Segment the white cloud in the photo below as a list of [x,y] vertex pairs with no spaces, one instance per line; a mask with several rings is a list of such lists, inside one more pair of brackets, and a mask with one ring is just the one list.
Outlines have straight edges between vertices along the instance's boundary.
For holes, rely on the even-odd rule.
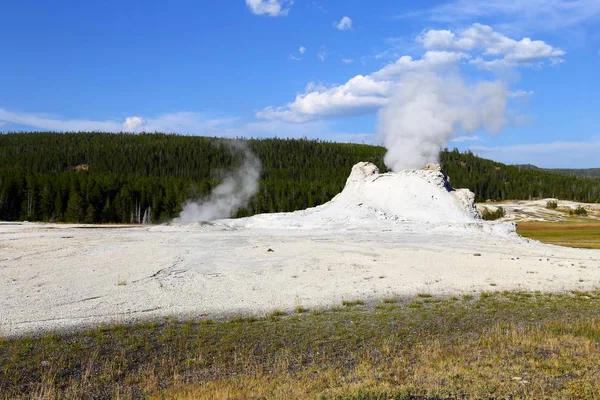
[[298,51],[301,55],[305,53],[306,51],[306,47],[302,46],[301,46]]
[[202,113],[188,112],[181,112],[162,114],[148,118],[136,116],[127,117],[124,121],[110,120],[99,121],[80,119],[68,119],[41,114],[12,112],[0,108],[0,122],[24,126],[42,130],[66,132],[80,131],[127,132],[156,132],[210,135],[220,134],[227,131],[237,119],[231,118],[213,118]]
[[342,142],[373,143],[373,133],[340,132],[332,130],[331,124],[326,121],[315,121],[299,124],[280,120],[244,122],[237,118],[215,118],[203,113],[195,112],[176,112],[147,117],[134,116],[128,117],[123,121],[111,120],[103,121],[66,119],[53,116],[46,116],[39,114],[9,112],[0,108],[0,125],[18,124],[33,129],[66,132],[74,131],[131,132],[158,132],[228,137],[250,137],[315,138]]
[[397,83],[385,81],[377,81],[368,76],[357,75],[342,85],[327,88],[309,85],[309,91],[303,94],[298,94],[294,101],[281,107],[268,107],[256,113],[257,118],[269,120],[280,120],[291,122],[301,123],[316,119],[339,116],[360,115],[374,112],[387,103],[391,90]]
[[318,57],[320,61],[324,62],[326,58],[327,54],[325,51],[322,51],[318,53],[317,56]]
[[479,137],[480,136],[474,135],[475,136],[469,135],[466,135],[462,136],[458,136],[450,140],[450,142],[456,143],[473,142],[479,142],[484,140]]
[[492,17],[496,20],[496,24],[502,24],[507,27],[516,27],[518,31],[527,30],[551,30],[579,26],[585,23],[600,19],[600,2],[596,0],[530,0],[518,1],[496,0],[454,0],[422,12],[412,12],[403,16],[408,18],[428,16],[434,21],[454,23]]
[[122,129],[122,123],[110,120],[102,121],[87,120],[83,119],[69,120],[62,119],[44,114],[25,113],[11,112],[0,108],[0,122],[8,123],[27,126],[39,129],[54,131],[100,131],[117,132]]
[[227,117],[217,118],[203,113],[195,112],[176,112],[174,113],[160,114],[154,117],[146,118],[145,132],[163,132],[187,134],[210,135],[218,135],[226,131],[232,127],[234,123],[238,122],[238,118]]
[[418,71],[435,71],[440,70],[449,71],[458,62],[467,56],[461,53],[429,51],[424,54],[422,58],[416,60],[409,56],[401,57],[396,63],[387,65],[370,75],[358,75],[352,78],[344,84],[330,87],[319,85],[309,84],[303,94],[298,94],[294,101],[280,107],[268,107],[256,113],[257,118],[269,120],[280,120],[299,123],[321,118],[328,118],[352,115],[362,115],[376,112],[381,107],[386,105],[393,90],[399,85],[398,81],[406,73]]
[[289,57],[290,60],[295,61],[301,61],[302,59],[302,57],[298,57],[292,54],[290,54]]
[[332,125],[329,121],[313,121],[301,124],[279,120],[263,121],[250,122],[233,129],[227,131],[227,136],[232,137],[254,137],[258,138],[267,137],[292,138],[303,138],[327,140],[339,142],[365,143],[374,143],[374,133],[362,133],[334,131]]
[[429,30],[418,37],[417,41],[427,49],[458,51],[474,51],[479,52],[488,59],[479,56],[470,62],[475,65],[487,69],[498,67],[512,67],[521,65],[526,66],[538,65],[545,60],[549,60],[554,63],[561,61],[560,57],[566,53],[562,50],[554,47],[540,40],[532,40],[526,37],[518,41],[496,32],[489,26],[477,23],[463,31],[457,36],[454,32],[447,30]]
[[341,31],[345,31],[351,29],[352,27],[352,20],[350,17],[346,16],[345,16],[335,25],[337,29]]
[[352,59],[346,58],[342,58],[341,61],[342,63],[347,64],[351,64],[355,61]]
[[[298,94],[294,100],[282,106],[277,107],[269,106],[255,114],[259,119],[272,120],[281,120],[289,122],[303,123],[317,119],[369,114],[375,112],[388,103],[389,97],[404,76],[409,73],[433,72],[447,74],[458,70],[460,63],[464,60],[476,61],[470,55],[461,51],[431,50],[425,52],[421,58],[415,59],[410,56],[402,56],[396,62],[388,64],[379,70],[365,76],[358,75],[343,84],[329,87],[308,85],[304,93]],[[530,91],[517,90],[506,92],[506,96],[510,98],[528,97],[534,94]],[[466,51],[486,50],[480,46],[472,43],[459,45]],[[451,39],[443,42],[458,49],[457,38],[443,33]],[[424,42],[426,36],[422,35],[418,41]],[[319,55],[323,61],[325,55],[322,51]],[[504,63],[504,57],[498,61]],[[500,36],[510,41],[506,36]]]
[[530,90],[529,91],[521,90],[518,90],[514,91],[510,91],[507,93],[509,98],[521,98],[533,96],[535,92]]
[[137,116],[133,116],[131,117],[127,117],[122,125],[122,130],[125,132],[138,132],[144,130],[145,124],[146,126],[146,121],[142,118]]
[[286,4],[293,5],[293,0],[246,0],[246,4],[252,13],[256,15],[264,15],[272,17],[283,16],[288,15],[289,11],[289,6],[286,7]]
[[[282,106],[269,106],[256,113],[257,118],[269,120],[280,120],[299,123],[324,118],[331,118],[352,115],[360,115],[372,113],[387,105],[390,95],[408,73],[431,73],[444,75],[459,74],[461,62],[466,60],[485,69],[508,68],[521,66],[542,65],[546,60],[557,61],[565,53],[541,41],[525,38],[518,41],[496,32],[491,27],[480,24],[474,24],[457,35],[449,30],[432,30],[425,32],[417,38],[416,42],[421,44],[427,50],[419,59],[406,55],[368,75],[358,75],[341,85],[325,87],[308,85],[304,93],[296,95],[294,100]],[[533,95],[531,91],[519,90],[509,91],[505,89],[504,98],[521,98]],[[325,61],[325,51],[318,53],[320,60]]]
[[490,147],[484,146],[475,146],[469,147],[472,151],[484,157],[511,164],[526,164],[530,163],[540,167],[553,168],[567,167],[574,168],[587,168],[600,167],[600,163],[597,156],[600,151],[600,140],[591,140],[593,141],[571,142],[559,141],[544,143],[518,144],[514,145]]
[[456,65],[461,60],[469,57],[467,54],[459,52],[437,51],[427,51],[421,58],[416,60],[409,56],[402,56],[394,63],[388,64],[378,71],[372,74],[375,79],[384,80],[398,79],[402,75],[408,72],[417,71],[427,71],[446,70],[451,67]]
[[312,3],[312,7],[317,9],[318,10],[323,13],[327,13],[327,9],[324,6],[317,2],[313,1]]

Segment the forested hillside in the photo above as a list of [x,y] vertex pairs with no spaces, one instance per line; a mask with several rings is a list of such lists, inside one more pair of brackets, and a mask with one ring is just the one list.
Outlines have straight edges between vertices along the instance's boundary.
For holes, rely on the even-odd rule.
[[[231,170],[242,164],[243,152],[231,149],[227,139],[158,134],[56,133],[13,133],[0,135],[0,220],[27,220],[81,222],[140,222],[145,218],[152,222],[163,222],[177,216],[184,201],[204,197]],[[248,145],[261,161],[263,166],[259,191],[247,207],[237,212],[237,217],[266,212],[292,211],[324,203],[341,191],[353,165],[360,161],[372,161],[383,171],[383,147],[301,140],[263,139],[247,141]],[[583,201],[600,201],[600,180],[583,178],[537,170],[507,166],[456,151],[443,151],[440,156],[444,171],[450,176],[454,187],[468,187],[476,193],[478,200],[553,197]]]
[[[242,152],[233,150],[226,139],[158,134],[133,135],[129,134],[80,133],[59,134],[50,133],[0,134],[0,220],[50,220],[76,222],[139,222],[148,209],[151,222],[163,222],[177,216],[184,200],[204,197],[231,170],[240,165],[244,157]],[[239,211],[237,217],[266,212],[291,211],[321,204],[329,200],[342,189],[352,166],[359,161],[371,161],[383,168],[382,159],[385,150],[374,146],[325,143],[317,141],[267,139],[249,141],[248,145],[260,160],[263,166],[259,191],[246,208]]]
[[455,150],[441,152],[440,157],[444,172],[451,177],[451,184],[455,187],[467,187],[475,192],[478,201],[490,200],[523,199],[528,199],[549,197],[586,202],[600,202],[600,178],[588,178],[545,170],[528,166],[511,166],[480,158],[468,152],[462,154]]
[[585,177],[593,177],[600,178],[600,168],[590,168],[588,169],[548,169],[547,171],[560,173],[573,175]]
[[528,164],[519,166],[530,169],[540,170],[549,172],[558,173],[577,176],[584,177],[600,178],[600,168],[575,169],[555,168],[540,168],[534,165]]

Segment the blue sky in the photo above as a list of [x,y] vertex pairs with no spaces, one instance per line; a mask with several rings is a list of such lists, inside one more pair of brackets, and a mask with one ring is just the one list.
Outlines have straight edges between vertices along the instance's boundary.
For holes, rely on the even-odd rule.
[[7,1],[0,16],[2,22],[0,76],[0,131],[47,130],[161,131],[217,136],[272,137],[307,137],[327,140],[380,143],[377,114],[402,87],[406,71],[456,71],[466,82],[497,81],[505,85],[506,121],[498,133],[454,131],[448,147],[470,148],[482,156],[509,163],[532,163],[545,167],[600,167],[600,2],[596,0],[488,0],[465,0],[402,2],[396,1],[228,0],[217,2],[177,1],[94,1]]

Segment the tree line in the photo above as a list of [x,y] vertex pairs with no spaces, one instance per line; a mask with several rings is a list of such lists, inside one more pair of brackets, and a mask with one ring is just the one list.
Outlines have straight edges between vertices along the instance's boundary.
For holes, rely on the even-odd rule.
[[[230,139],[163,134],[59,133],[36,132],[32,133],[11,133],[0,135],[0,220],[19,220],[94,223],[113,223],[166,222],[177,216],[185,200],[205,197],[229,172],[242,164],[244,153],[229,145]],[[373,161],[383,172],[385,148],[360,144],[346,144],[303,139],[264,139],[245,142],[261,161],[262,170],[259,190],[246,207],[238,211],[235,218],[259,213],[293,211],[318,205],[328,201],[341,191],[353,165],[361,161]],[[466,187],[474,191],[479,201],[547,197],[593,202],[600,202],[600,180],[505,165],[482,159],[470,153],[444,150],[439,154],[443,169],[451,178],[451,184],[456,187]]]

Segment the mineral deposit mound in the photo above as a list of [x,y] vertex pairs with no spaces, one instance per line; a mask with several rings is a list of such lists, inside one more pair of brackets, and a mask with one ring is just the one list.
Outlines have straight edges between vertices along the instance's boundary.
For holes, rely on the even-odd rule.
[[453,224],[474,224],[481,223],[481,217],[475,206],[475,195],[467,189],[452,189],[447,178],[436,164],[430,164],[423,170],[404,170],[397,173],[388,173],[380,174],[378,168],[373,163],[361,162],[354,166],[342,192],[328,202],[320,206],[291,213],[265,214],[239,220],[229,220],[228,224],[238,227],[258,228],[262,227],[276,228],[324,228],[381,227],[405,223],[426,225]]

